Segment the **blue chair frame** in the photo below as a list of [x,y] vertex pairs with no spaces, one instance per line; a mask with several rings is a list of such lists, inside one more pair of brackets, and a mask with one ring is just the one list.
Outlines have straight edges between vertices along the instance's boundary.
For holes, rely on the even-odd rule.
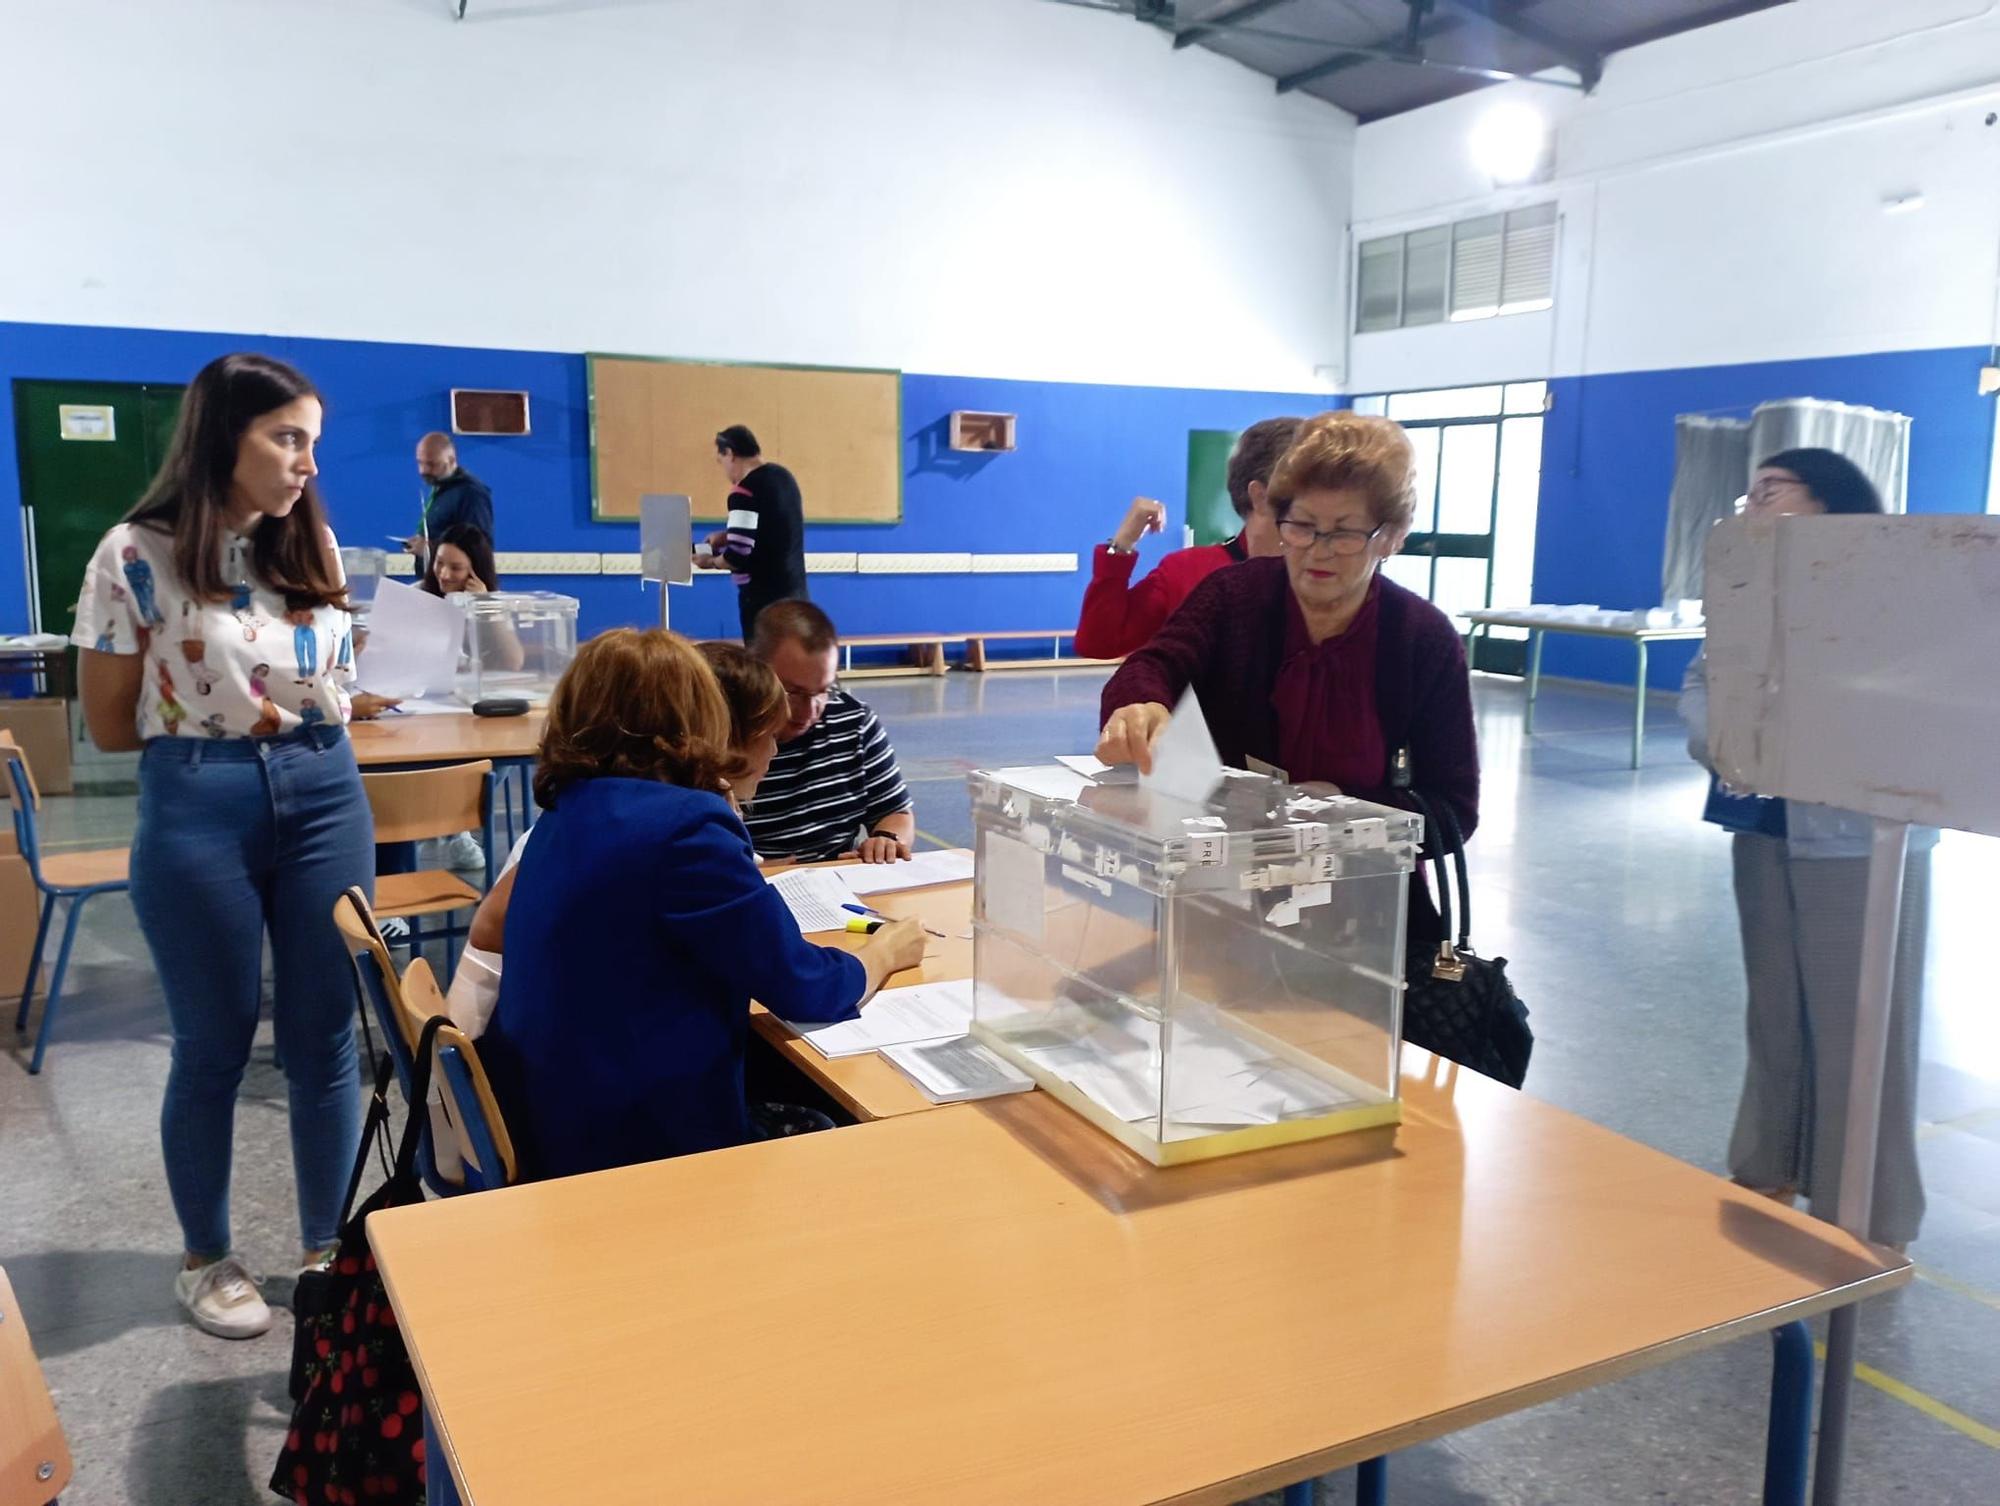
[[13,822],[17,843],[42,900],[37,930],[15,1020],[16,1032],[25,1031],[55,909],[59,899],[69,902],[64,927],[28,1070],[37,1075],[42,1068],[83,908],[90,899],[106,893],[129,892],[129,878],[84,885],[65,885],[50,880],[43,871],[35,813],[36,795],[29,780],[25,759],[10,749],[5,754],[12,796]]

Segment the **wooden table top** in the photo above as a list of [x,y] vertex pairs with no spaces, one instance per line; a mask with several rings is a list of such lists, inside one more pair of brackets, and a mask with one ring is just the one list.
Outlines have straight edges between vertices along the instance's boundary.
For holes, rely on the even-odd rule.
[[481,717],[470,714],[401,714],[390,712],[372,720],[351,722],[349,728],[358,764],[364,768],[392,764],[442,763],[485,758],[532,757],[538,749],[546,714],[542,708],[533,708],[521,716]]
[[369,1231],[451,1464],[472,1506],[560,1501],[1086,1503],[1227,1503],[1906,1283],[1908,1262],[1610,1132],[1408,1048],[1404,1125],[1175,1168],[1153,1168],[1041,1093],[374,1214]]

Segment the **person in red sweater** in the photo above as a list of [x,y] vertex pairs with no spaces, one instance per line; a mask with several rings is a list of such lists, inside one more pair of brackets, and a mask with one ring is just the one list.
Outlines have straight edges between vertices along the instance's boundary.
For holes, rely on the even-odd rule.
[[1170,552],[1136,586],[1132,582],[1140,537],[1163,530],[1167,518],[1163,504],[1150,498],[1135,498],[1117,532],[1094,551],[1092,580],[1085,593],[1075,640],[1076,653],[1087,658],[1118,659],[1144,646],[1193,589],[1215,571],[1247,559],[1277,555],[1279,548],[1275,519],[1266,496],[1266,483],[1304,420],[1293,416],[1259,421],[1240,435],[1229,460],[1226,483],[1231,502],[1244,524],[1240,532],[1225,544],[1198,546]]

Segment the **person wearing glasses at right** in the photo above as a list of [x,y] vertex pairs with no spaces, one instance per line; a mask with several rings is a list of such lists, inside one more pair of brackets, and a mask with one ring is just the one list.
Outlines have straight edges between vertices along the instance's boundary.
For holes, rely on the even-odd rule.
[[[1282,553],[1220,570],[1199,584],[1147,645],[1132,654],[1104,687],[1098,758],[1149,770],[1152,748],[1184,689],[1193,686],[1223,760],[1236,767],[1273,766],[1294,782],[1325,781],[1358,798],[1414,810],[1406,785],[1450,811],[1467,838],[1478,824],[1479,767],[1466,660],[1458,632],[1443,611],[1379,573],[1409,532],[1414,510],[1414,453],[1405,432],[1390,420],[1340,411],[1309,420],[1277,466],[1268,487]],[[1437,940],[1437,915],[1420,885],[1412,885],[1410,937]]]
[[[1804,1195],[1814,1215],[1832,1221],[1838,1198],[1858,1005],[1858,983],[1872,822],[1857,811],[1730,791],[1715,775],[1709,759],[1706,651],[1690,662],[1679,703],[1691,755],[1712,774],[1704,820],[1731,833],[1732,871],[1746,977],[1746,1067],[1726,1160],[1734,1181],[1788,1205]],[[1934,827],[1912,826],[1904,876],[1870,1227],[1871,1239],[1901,1249],[1918,1236],[1926,1205],[1918,1154],[1919,1033],[1922,1011]],[[1741,508],[1745,517],[1789,528],[1823,515],[1880,515],[1885,509],[1875,486],[1853,461],[1827,448],[1799,448],[1776,453],[1759,464]]]

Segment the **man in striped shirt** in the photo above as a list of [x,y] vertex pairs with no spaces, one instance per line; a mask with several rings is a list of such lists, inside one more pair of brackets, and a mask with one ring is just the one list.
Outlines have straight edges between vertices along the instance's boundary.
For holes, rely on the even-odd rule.
[[758,439],[746,425],[733,425],[716,434],[717,463],[731,484],[725,528],[708,536],[710,554],[696,560],[703,569],[729,569],[738,591],[740,623],[746,644],[750,640],[754,622],[763,608],[782,599],[809,597],[804,562],[802,500],[798,482],[786,467],[763,459]]
[[774,670],[788,696],[790,719],[780,735],[778,748],[744,815],[756,852],[761,856],[816,861],[856,854],[866,862],[883,863],[909,859],[915,832],[913,805],[888,740],[871,709],[835,685],[839,645],[834,625],[824,612],[806,600],[784,600],[764,608],[756,618],[749,646]]

